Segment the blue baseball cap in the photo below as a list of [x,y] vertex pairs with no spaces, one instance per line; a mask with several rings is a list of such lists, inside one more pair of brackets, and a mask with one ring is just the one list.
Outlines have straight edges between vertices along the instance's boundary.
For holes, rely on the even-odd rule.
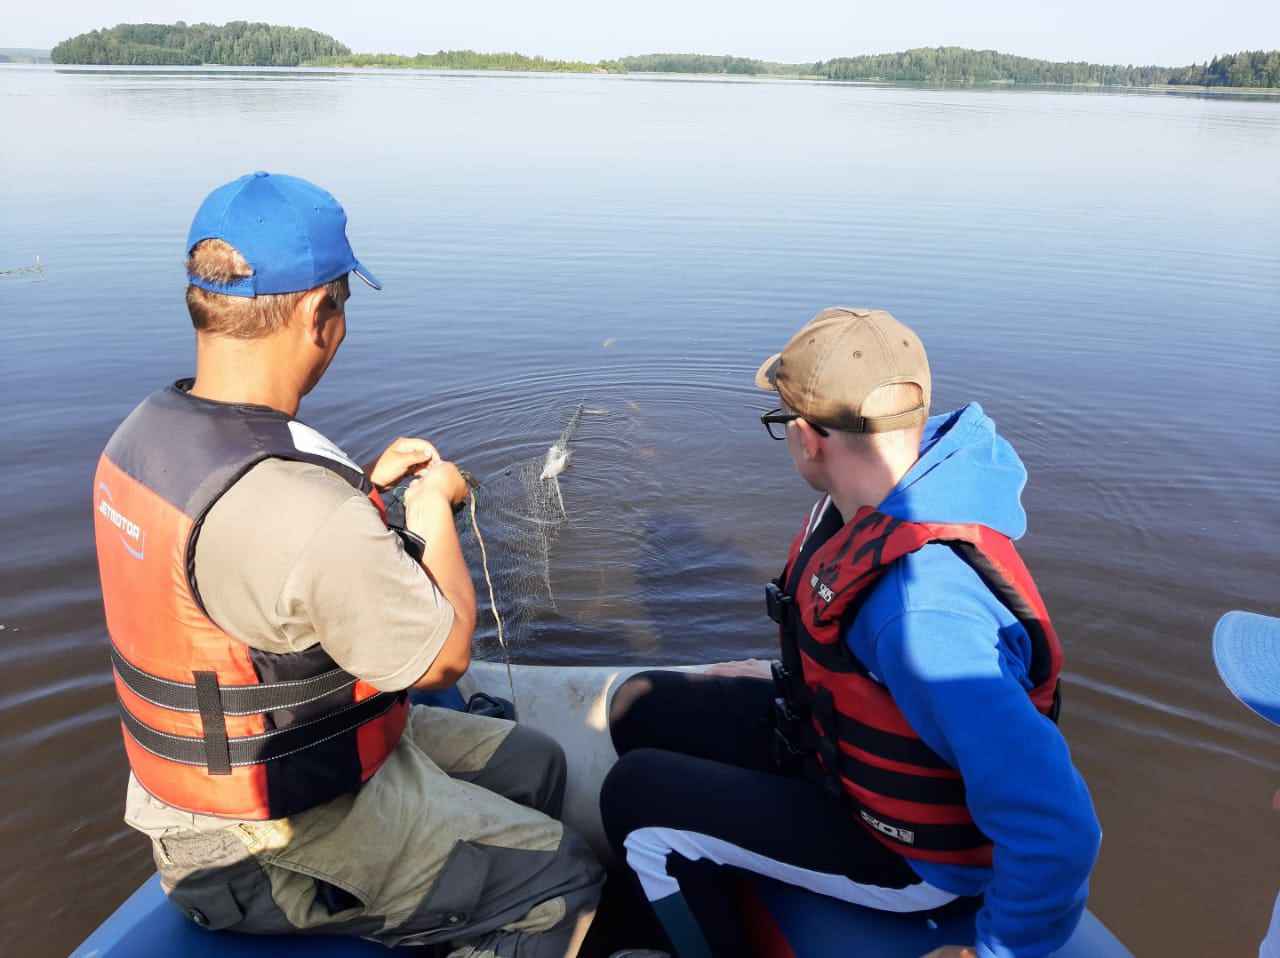
[[1280,618],[1242,611],[1231,611],[1222,616],[1215,628],[1213,636],[1213,651],[1215,663],[1223,682],[1248,708],[1274,724],[1280,725]]
[[351,271],[375,289],[383,288],[376,278],[356,259],[346,236],[347,216],[333,195],[303,179],[259,171],[242,177],[213,191],[204,201],[193,219],[187,242],[187,254],[204,239],[220,239],[237,249],[254,272],[224,285],[188,275],[189,283],[215,293],[252,298],[258,295],[298,292],[320,287]]

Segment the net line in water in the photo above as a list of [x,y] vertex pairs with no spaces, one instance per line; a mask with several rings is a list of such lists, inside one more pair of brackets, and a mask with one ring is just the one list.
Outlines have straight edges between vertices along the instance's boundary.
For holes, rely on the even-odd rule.
[[[489,575],[497,601],[491,612],[503,622],[507,646],[516,648],[528,642],[532,626],[540,615],[557,610],[552,574],[553,549],[569,517],[559,479],[573,462],[574,441],[585,415],[608,416],[608,410],[590,409],[581,401],[574,409],[559,437],[540,455],[517,463],[482,481],[476,493],[478,522],[491,541],[488,553]],[[460,531],[464,552],[474,571],[479,545],[474,524],[466,521]]]
[[38,274],[41,282],[45,281],[44,265],[41,261],[39,255],[35,255],[35,264],[32,266],[26,266],[3,270],[0,270],[0,277],[22,275]]
[[[552,551],[569,517],[559,479],[574,460],[574,441],[585,416],[608,417],[611,411],[589,407],[579,401],[558,438],[542,454],[517,463],[474,483],[468,508],[458,513],[459,535],[465,558],[474,578],[480,577],[476,590],[479,597],[487,596],[497,641],[511,681],[510,649],[526,645],[541,614],[558,611],[552,579]],[[403,498],[406,484],[395,489],[388,508],[392,522],[403,522]],[[514,683],[511,700],[515,706]]]

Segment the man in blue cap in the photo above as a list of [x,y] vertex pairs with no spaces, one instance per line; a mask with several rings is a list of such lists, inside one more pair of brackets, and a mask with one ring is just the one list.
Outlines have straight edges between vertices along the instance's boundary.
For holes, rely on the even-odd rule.
[[[1280,725],[1280,618],[1242,611],[1232,611],[1224,615],[1218,622],[1213,635],[1213,652],[1216,666],[1224,683],[1247,707],[1273,724]],[[1260,946],[1259,958],[1280,958],[1280,898],[1278,896],[1267,933]],[[1273,808],[1280,813],[1280,790],[1273,797]]]
[[[189,918],[202,926],[261,933],[322,932],[451,948],[450,954],[547,958],[576,954],[598,900],[603,874],[585,842],[557,821],[565,785],[565,756],[552,739],[504,720],[409,704],[409,690],[448,688],[469,667],[476,599],[452,518],[469,490],[459,470],[423,438],[402,437],[365,468],[296,416],[302,399],[319,382],[345,337],[350,274],[381,288],[351,251],[343,209],[329,193],[302,179],[259,171],[214,190],[195,215],[187,243],[187,305],[196,333],[196,375],[151,394],[119,427],[101,457],[95,480],[95,527],[107,625],[130,767],[126,822],[150,836],[165,891]],[[390,526],[379,493],[409,477],[403,529]]]

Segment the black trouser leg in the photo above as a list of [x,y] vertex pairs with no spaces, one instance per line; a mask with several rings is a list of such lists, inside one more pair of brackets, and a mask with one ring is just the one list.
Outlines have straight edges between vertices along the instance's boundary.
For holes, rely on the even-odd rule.
[[650,672],[633,677],[618,690],[611,711],[612,731],[621,756],[604,783],[601,805],[606,832],[615,851],[635,871],[682,958],[680,936],[695,937],[678,922],[685,904],[714,955],[733,957],[746,953],[730,878],[735,868],[802,884],[810,877],[894,890],[920,883],[903,859],[879,843],[854,821],[843,800],[802,779],[777,774],[772,761],[772,685],[770,681]]

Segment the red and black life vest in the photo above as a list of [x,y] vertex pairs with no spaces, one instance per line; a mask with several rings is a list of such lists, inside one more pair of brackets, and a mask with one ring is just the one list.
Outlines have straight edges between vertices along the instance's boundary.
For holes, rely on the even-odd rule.
[[794,541],[782,576],[767,587],[769,614],[779,623],[783,662],[774,664],[778,687],[780,759],[790,758],[834,792],[846,795],[858,820],[880,841],[906,857],[946,863],[991,865],[992,845],[970,816],[961,774],[919,738],[885,688],[854,655],[844,637],[875,585],[894,561],[931,543],[944,543],[968,563],[1025,629],[1030,640],[1029,695],[1038,710],[1056,722],[1061,648],[1038,591],[1009,538],[982,525],[911,523],[863,506],[847,524],[833,504],[826,500]]
[[105,611],[127,754],[134,774],[145,789],[164,803],[193,812],[251,821],[289,816],[358,788],[383,764],[402,734],[409,710],[407,692],[384,693],[340,669],[318,644],[301,652],[275,654],[254,649],[221,630],[207,615],[194,578],[196,538],[209,508],[256,463],[271,457],[306,461],[328,468],[368,495],[386,519],[381,501],[360,468],[311,428],[267,407],[216,403],[188,395],[189,379],[155,393],[136,408],[114,434],[101,457],[95,478],[95,532]]

